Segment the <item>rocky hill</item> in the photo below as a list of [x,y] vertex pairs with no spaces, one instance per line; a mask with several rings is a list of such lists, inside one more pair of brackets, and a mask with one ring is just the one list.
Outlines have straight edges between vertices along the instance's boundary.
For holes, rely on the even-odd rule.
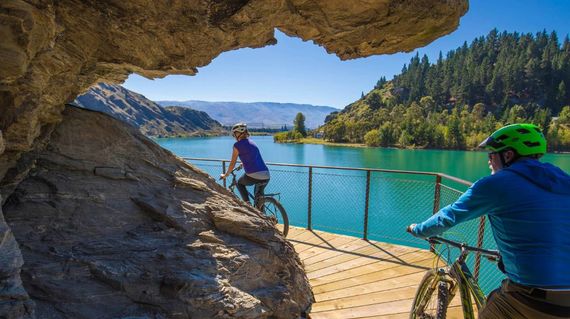
[[142,95],[126,89],[119,85],[100,83],[90,88],[87,92],[76,99],[73,104],[89,109],[106,113],[120,120],[138,128],[144,134],[148,136],[164,137],[171,136],[185,136],[219,134],[224,131],[220,124],[211,118],[204,112],[175,106],[163,107],[146,98]]
[[323,124],[326,117],[330,113],[339,110],[329,106],[319,106],[307,104],[284,103],[264,102],[245,103],[237,102],[216,102],[194,101],[158,101],[157,104],[164,106],[171,105],[189,107],[193,109],[207,112],[211,117],[224,125],[231,125],[238,122],[245,122],[252,127],[277,127],[279,128],[285,125],[291,128],[296,114],[300,112],[304,114],[306,119],[305,124],[307,128],[315,128]]
[[383,146],[409,148],[473,149],[495,129],[508,123],[529,122],[538,125],[546,133],[551,151],[570,151],[570,143],[570,95],[565,85],[570,82],[570,40],[567,36],[561,43],[555,32],[548,34],[544,31],[533,34],[508,33],[492,30],[487,36],[474,39],[470,45],[464,45],[439,57],[434,63],[430,63],[428,57],[416,55],[393,80],[380,79],[373,90],[341,111],[328,116],[323,130],[327,139],[337,142],[365,143],[372,146]]

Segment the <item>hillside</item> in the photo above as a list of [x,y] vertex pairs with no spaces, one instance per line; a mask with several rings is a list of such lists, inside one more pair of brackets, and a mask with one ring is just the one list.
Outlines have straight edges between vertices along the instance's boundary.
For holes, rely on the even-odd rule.
[[225,125],[231,125],[238,122],[245,122],[252,127],[280,128],[285,126],[291,127],[296,114],[300,112],[305,115],[307,128],[315,128],[323,124],[326,117],[330,113],[339,110],[328,106],[318,106],[306,104],[283,103],[263,102],[246,103],[236,102],[216,102],[194,101],[156,101],[160,106],[178,106],[189,107],[193,109],[207,112],[214,119]]
[[487,36],[475,39],[469,46],[465,43],[462,47],[447,53],[446,58],[441,54],[435,63],[430,63],[428,58],[416,55],[391,82],[381,78],[373,90],[338,113],[329,115],[323,128],[325,139],[337,142],[365,143],[372,146],[386,146],[407,148],[472,149],[496,129],[508,123],[530,122],[542,127],[549,141],[550,151],[570,151],[570,96],[566,89],[566,83],[570,83],[570,40],[566,36],[561,47],[556,33],[540,32],[536,34],[500,33],[493,29]]
[[169,136],[185,136],[219,134],[224,131],[220,124],[211,118],[204,112],[174,106],[163,107],[148,99],[142,95],[126,89],[121,86],[100,83],[90,88],[88,92],[76,98],[73,104],[89,109],[106,113],[120,120],[138,128],[144,134],[148,136],[164,137]]

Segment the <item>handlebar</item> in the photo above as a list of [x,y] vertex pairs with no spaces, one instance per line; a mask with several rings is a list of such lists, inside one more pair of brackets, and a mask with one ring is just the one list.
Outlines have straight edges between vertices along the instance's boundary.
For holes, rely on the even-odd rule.
[[437,236],[433,236],[425,239],[432,244],[447,244],[466,251],[476,252],[480,253],[489,259],[494,260],[499,260],[501,257],[497,250],[489,250],[476,247],[467,245],[466,243],[462,243],[447,239]]
[[239,164],[239,165],[235,167],[232,171],[228,172],[228,174],[233,174],[238,171],[242,169],[243,168],[243,164]]

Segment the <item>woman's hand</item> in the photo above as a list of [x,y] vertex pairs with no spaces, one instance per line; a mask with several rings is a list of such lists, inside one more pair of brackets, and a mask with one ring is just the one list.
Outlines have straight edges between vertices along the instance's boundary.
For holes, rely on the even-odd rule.
[[220,174],[220,175],[219,179],[222,180],[226,178],[228,176],[224,174]]

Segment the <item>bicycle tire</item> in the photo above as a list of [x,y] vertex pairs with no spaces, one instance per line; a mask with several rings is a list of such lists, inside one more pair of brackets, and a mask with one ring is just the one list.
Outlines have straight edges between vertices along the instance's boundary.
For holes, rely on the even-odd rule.
[[283,230],[282,232],[284,237],[286,237],[288,233],[289,229],[289,221],[288,216],[284,208],[279,201],[274,198],[270,197],[262,197],[261,202],[262,211],[265,215],[275,219],[276,222],[282,222],[283,226]]
[[[436,269],[430,269],[424,276],[421,281],[412,304],[409,319],[444,319],[446,318],[449,295],[449,289],[448,285],[445,281],[441,281]],[[430,301],[434,297],[436,298],[435,307],[432,307]],[[433,284],[434,279],[438,281],[437,285]],[[437,295],[434,296],[434,293],[437,288]]]

